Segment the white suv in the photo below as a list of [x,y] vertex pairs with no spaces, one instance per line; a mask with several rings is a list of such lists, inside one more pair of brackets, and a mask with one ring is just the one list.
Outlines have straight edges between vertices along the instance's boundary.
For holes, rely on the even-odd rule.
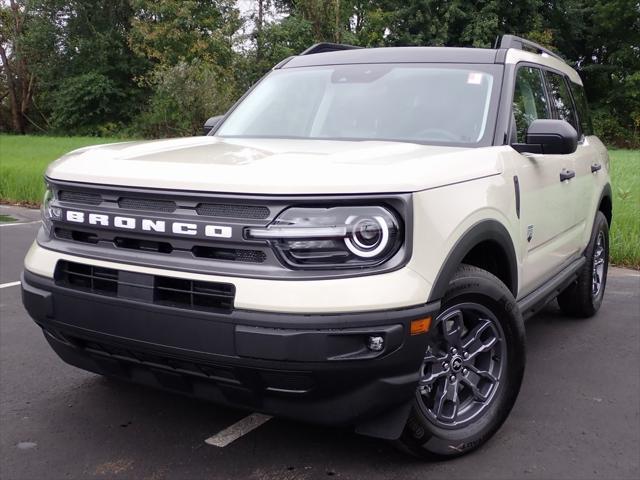
[[564,313],[586,317],[598,312],[605,289],[612,205],[607,150],[593,134],[581,81],[577,73],[551,52],[518,37],[505,36],[497,49],[421,48],[360,49],[323,43],[280,63],[226,114],[209,120],[204,137],[105,145],[75,150],[52,164],[45,175],[48,188],[43,204],[44,224],[27,256],[22,285],[25,306],[62,360],[84,369],[276,415],[327,424],[352,426],[360,433],[393,440],[412,453],[428,457],[456,456],[477,448],[497,431],[514,404],[526,365],[524,320],[556,297]]

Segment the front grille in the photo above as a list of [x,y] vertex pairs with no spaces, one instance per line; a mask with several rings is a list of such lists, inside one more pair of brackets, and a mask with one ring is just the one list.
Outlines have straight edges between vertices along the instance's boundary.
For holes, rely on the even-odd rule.
[[64,229],[60,228],[55,228],[54,233],[57,238],[66,240],[92,244],[97,244],[99,240],[98,236],[94,234],[81,231]]
[[235,294],[235,286],[231,284],[197,281],[167,277],[162,277],[156,276],[155,280],[154,303],[170,306],[191,308],[192,309],[214,309],[229,312],[233,309],[233,302]]
[[121,271],[73,262],[59,261],[56,268],[55,278],[57,284],[63,287],[101,295],[114,296],[145,302],[193,310],[210,311],[220,313],[229,313],[233,310],[235,294],[235,285],[227,283],[199,281]]
[[242,205],[225,204],[201,203],[195,208],[198,215],[227,218],[250,219],[254,219],[258,220],[268,218],[270,214],[270,209],[264,206]]
[[173,248],[171,244],[167,242],[148,240],[143,240],[121,237],[117,237],[112,241],[117,247],[134,250],[149,252],[170,254],[173,250]]
[[58,191],[58,199],[64,202],[81,204],[86,205],[99,205],[102,201],[101,195],[92,193],[64,190]]
[[249,263],[264,263],[266,260],[266,255],[263,251],[257,250],[222,248],[215,247],[195,246],[192,250],[193,255],[197,257],[204,258],[227,261]]
[[175,201],[136,198],[128,197],[119,198],[118,204],[120,208],[127,209],[149,211],[171,213],[175,211],[177,207]]
[[195,257],[228,262],[235,262],[261,264],[268,260],[265,252],[253,249],[231,248],[198,245],[190,249],[178,248],[170,242],[150,239],[143,239],[124,237],[120,235],[114,237],[113,233],[100,232],[102,236],[84,231],[67,229],[56,227],[53,234],[58,239],[96,245],[100,242],[110,242],[117,248],[146,252],[168,254],[178,251],[190,253]]
[[118,271],[116,270],[99,267],[71,262],[64,262],[62,261],[58,263],[56,271],[56,282],[72,289],[88,291],[97,294],[113,296],[117,295],[118,285]]

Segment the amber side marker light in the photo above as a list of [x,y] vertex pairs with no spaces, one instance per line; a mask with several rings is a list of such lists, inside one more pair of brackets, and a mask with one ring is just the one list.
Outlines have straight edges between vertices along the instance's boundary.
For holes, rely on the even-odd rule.
[[425,318],[411,321],[410,327],[410,331],[411,335],[417,335],[422,334],[428,332],[430,327],[432,318],[430,316]]

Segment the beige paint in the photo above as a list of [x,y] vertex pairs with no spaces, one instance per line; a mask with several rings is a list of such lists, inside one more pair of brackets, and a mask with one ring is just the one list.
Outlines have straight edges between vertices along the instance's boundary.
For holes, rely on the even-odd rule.
[[[25,268],[37,274],[51,278],[58,258],[136,272],[210,281],[232,281],[236,287],[237,308],[265,311],[319,313],[378,310],[418,305],[426,301],[442,264],[460,237],[478,222],[488,219],[497,220],[507,228],[516,250],[520,298],[539,286],[543,280],[581,253],[587,245],[600,194],[609,177],[607,150],[596,137],[587,137],[574,154],[553,156],[521,155],[507,145],[474,149],[428,146],[400,142],[250,139],[223,139],[212,136],[180,139],[113,144],[74,151],[52,164],[46,174],[53,179],[99,184],[245,194],[320,194],[413,192],[414,210],[413,255],[407,267],[390,273],[334,280],[296,281],[253,279],[195,274],[80,258],[52,252],[34,244],[25,259]],[[544,64],[565,72],[575,81],[581,83],[575,72],[557,59],[511,49],[507,55],[507,63],[526,61]],[[521,219],[516,214],[513,178],[519,176],[521,191]],[[560,183],[561,168],[576,170],[576,179]],[[592,174],[589,167],[597,161],[604,166],[598,174]],[[527,228],[533,226],[533,239],[527,242]]]
[[334,280],[302,281],[268,280],[207,275],[138,266],[85,258],[63,254],[42,248],[34,242],[25,259],[25,268],[38,275],[51,278],[58,260],[66,260],[98,266],[153,275],[159,275],[206,281],[231,282],[236,286],[235,307],[241,309],[280,312],[329,313],[355,311],[372,311],[423,304],[426,299],[423,295],[431,289],[427,281],[408,267],[385,274]]
[[195,191],[266,194],[330,194],[353,193],[409,192],[442,185],[442,181],[456,182],[499,173],[499,168],[491,152],[492,148],[477,149],[428,146],[401,142],[255,139],[226,139],[215,137],[194,137],[177,139],[104,145],[71,152],[52,164],[47,171],[47,176],[53,179],[88,183]]

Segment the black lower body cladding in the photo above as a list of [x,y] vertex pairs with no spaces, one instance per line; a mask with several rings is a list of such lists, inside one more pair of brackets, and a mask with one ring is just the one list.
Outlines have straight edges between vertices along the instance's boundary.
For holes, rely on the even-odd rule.
[[[426,346],[426,335],[410,335],[410,321],[438,314],[439,303],[404,309],[364,313],[320,315],[278,314],[235,309],[229,313],[215,313],[98,294],[62,286],[53,280],[24,271],[22,284],[24,305],[37,324],[43,328],[47,340],[60,357],[69,364],[94,372],[207,399],[224,404],[300,420],[332,425],[369,425],[364,430],[376,436],[394,436],[370,425],[376,418],[383,417],[409,404],[414,395]],[[379,352],[366,348],[369,336],[384,337],[384,348]]]

